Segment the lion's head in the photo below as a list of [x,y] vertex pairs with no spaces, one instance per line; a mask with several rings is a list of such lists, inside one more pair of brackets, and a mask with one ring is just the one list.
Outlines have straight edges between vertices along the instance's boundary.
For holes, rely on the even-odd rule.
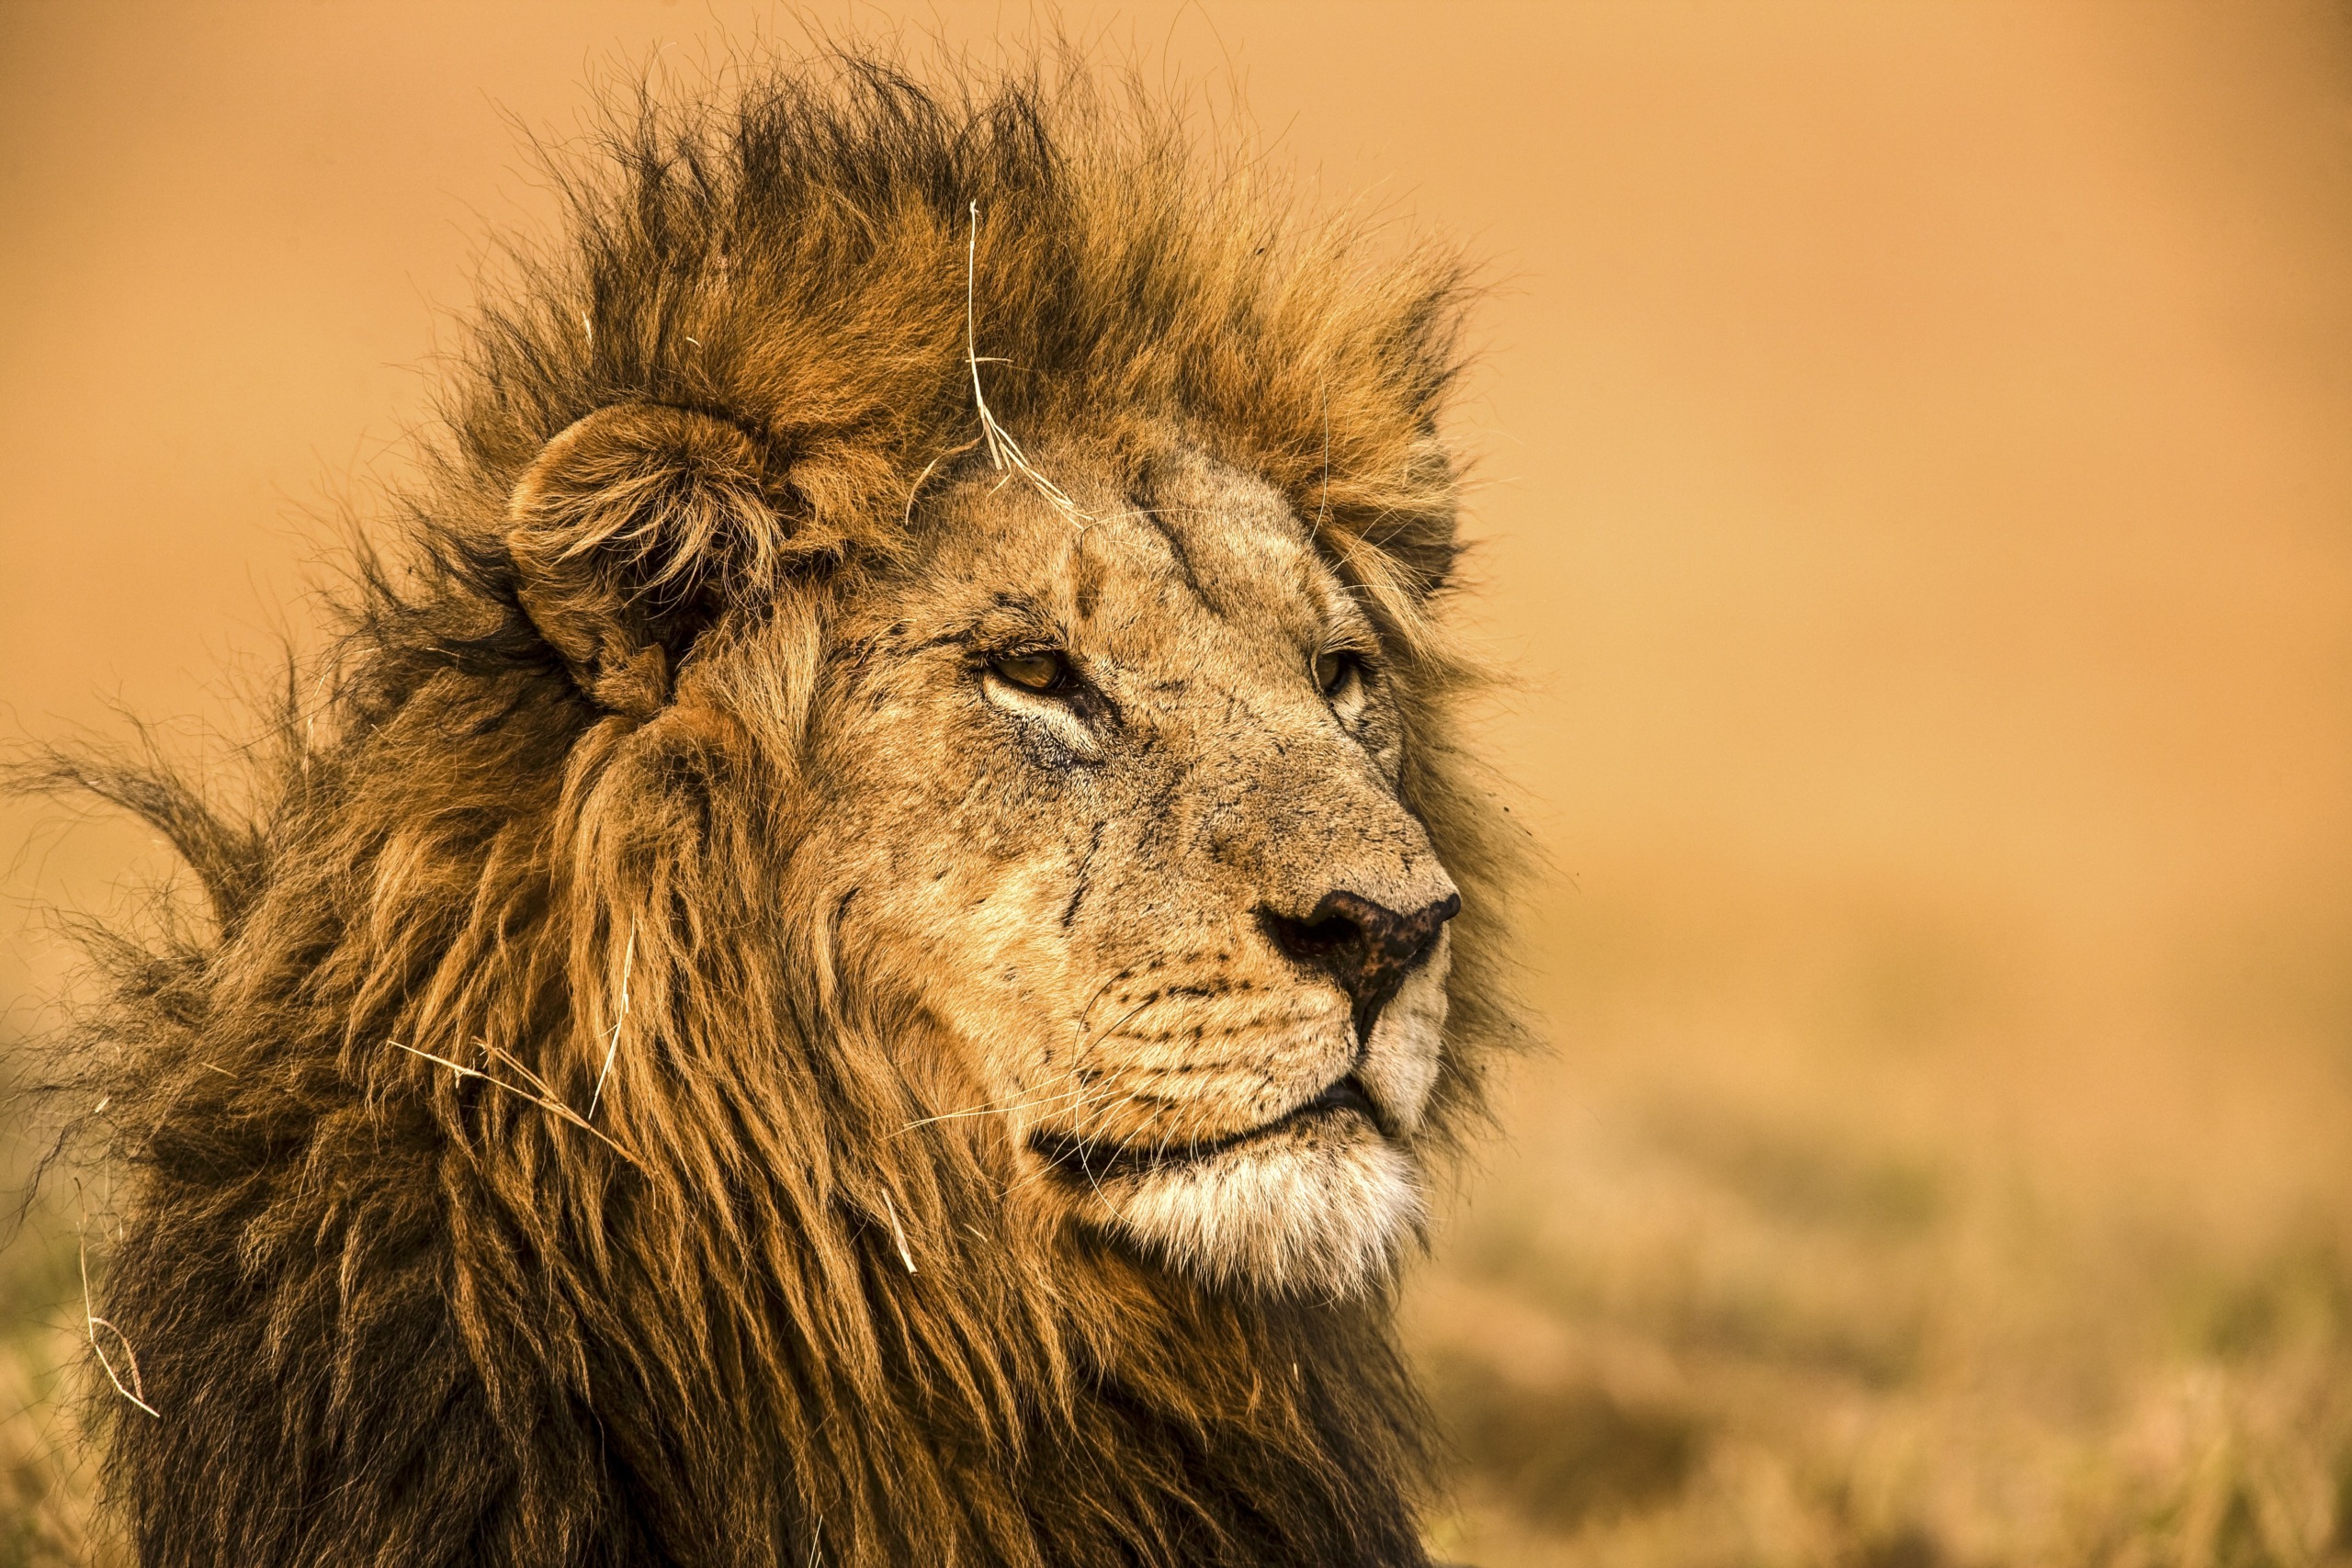
[[1018,82],[940,98],[870,61],[752,77],[731,107],[648,111],[612,142],[620,175],[573,169],[571,231],[482,322],[430,482],[409,501],[404,567],[365,558],[348,638],[284,715],[285,760],[252,826],[223,823],[161,773],[69,769],[173,831],[212,894],[218,932],[160,955],[119,947],[119,996],[90,1031],[119,1151],[145,1173],[107,1291],[169,1423],[117,1432],[141,1535],[155,1561],[204,1561],[231,1533],[254,1562],[413,1551],[425,1506],[466,1514],[448,1538],[551,1561],[576,1546],[674,1561],[804,1560],[820,1520],[836,1562],[1412,1561],[1418,1416],[1390,1341],[1385,1282],[1507,1015],[1494,996],[1499,836],[1452,733],[1464,672],[1440,624],[1456,553],[1457,469],[1438,423],[1457,362],[1458,269],[1341,223],[1300,228],[1236,165],[1206,167],[1154,111]]
[[810,899],[834,912],[834,941],[918,998],[946,1052],[927,1091],[944,1115],[992,1121],[1022,1168],[1016,1200],[1102,1230],[1218,1284],[1351,1290],[1377,1270],[1420,1214],[1413,1152],[1442,1055],[1449,923],[1461,896],[1399,788],[1406,730],[1376,626],[1283,493],[1170,424],[1139,429],[1120,446],[1053,443],[1037,451],[1069,507],[972,463],[920,498],[908,547],[844,592],[813,711],[812,743],[826,793],[794,863]]
[[[1462,896],[1402,789],[1410,726],[1381,628],[1294,500],[1179,419],[1122,419],[1111,434],[1055,435],[1017,470],[999,470],[977,442],[915,485],[890,550],[819,568],[827,604],[812,670],[805,626],[785,621],[664,637],[630,610],[664,593],[658,581],[625,592],[583,566],[617,538],[638,552],[665,528],[715,552],[729,527],[786,535],[748,440],[701,413],[631,403],[601,410],[556,437],[524,478],[512,508],[522,604],[572,659],[584,693],[645,717],[746,731],[776,725],[776,710],[745,695],[806,679],[807,699],[760,741],[802,753],[801,791],[780,838],[791,907],[825,912],[824,944],[861,988],[902,998],[919,1011],[902,1043],[926,1115],[1002,1146],[1016,1204],[1101,1231],[1217,1285],[1346,1292],[1376,1277],[1422,1213],[1414,1150],[1442,1058],[1450,934]],[[707,586],[710,561],[681,552],[655,569]]]

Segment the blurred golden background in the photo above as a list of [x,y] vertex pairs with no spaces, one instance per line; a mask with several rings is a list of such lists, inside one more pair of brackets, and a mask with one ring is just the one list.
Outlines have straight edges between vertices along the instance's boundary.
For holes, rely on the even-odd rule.
[[[820,25],[990,48],[1041,23],[1221,105],[1238,88],[1264,138],[1322,190],[1461,237],[1489,264],[1481,365],[1456,436],[1480,457],[1478,636],[1519,677],[1491,730],[1553,866],[1529,914],[1529,981],[1553,1043],[1508,1081],[1501,1126],[1411,1287],[1408,1318],[1462,1459],[1433,1545],[1483,1564],[2257,1564],[2352,1561],[2352,14],[2323,3],[2071,3],[1069,4],[1048,14],[982,4],[809,8]],[[797,37],[791,14],[732,4],[76,6],[0,0],[0,731],[119,730],[107,705],[186,719],[191,755],[242,726],[231,672],[310,637],[323,516],[398,478],[472,263],[497,231],[544,232],[551,210],[514,133],[576,130],[594,74],[650,63],[693,80],[722,35]],[[82,1314],[68,1190],[0,1251],[0,1566],[102,1559],[62,1384]],[[118,908],[164,861],[141,833],[6,804],[0,1044],[37,1025],[65,961],[38,907]]]

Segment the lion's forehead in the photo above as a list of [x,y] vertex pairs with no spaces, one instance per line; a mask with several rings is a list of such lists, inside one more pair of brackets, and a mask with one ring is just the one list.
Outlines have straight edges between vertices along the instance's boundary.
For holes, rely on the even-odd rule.
[[1152,560],[1155,571],[1173,574],[1221,617],[1245,621],[1312,623],[1322,611],[1323,568],[1306,525],[1274,487],[1254,474],[1192,454],[1154,464],[1137,480],[1119,520],[1130,525],[1136,553]]
[[1068,633],[1076,651],[1144,673],[1193,675],[1213,649],[1217,668],[1238,677],[1251,663],[1288,670],[1347,603],[1306,527],[1278,491],[1255,474],[1181,451],[1125,473],[1099,472],[1082,459],[1070,460],[1057,475],[1079,504],[1068,509],[1037,493],[989,492],[960,550],[973,592],[1028,601]]

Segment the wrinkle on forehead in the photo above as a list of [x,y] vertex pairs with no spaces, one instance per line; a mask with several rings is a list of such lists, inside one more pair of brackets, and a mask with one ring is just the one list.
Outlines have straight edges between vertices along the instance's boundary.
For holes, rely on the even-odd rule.
[[1301,613],[1314,618],[1323,602],[1320,562],[1305,525],[1272,488],[1240,472],[1211,464],[1194,453],[1178,450],[1144,468],[1134,497],[1144,521],[1151,526],[1179,579],[1212,611],[1226,620],[1297,622]]
[[1062,626],[1077,650],[1133,663],[1132,673],[1163,675],[1170,653],[1184,662],[1183,645],[1203,635],[1226,643],[1228,658],[1243,643],[1287,665],[1335,625],[1357,618],[1344,585],[1313,543],[1310,528],[1278,491],[1260,479],[1178,446],[1108,474],[1100,459],[1072,453],[1051,469],[1087,511],[1076,520],[1019,486],[969,489],[947,512],[944,558],[1026,603]]

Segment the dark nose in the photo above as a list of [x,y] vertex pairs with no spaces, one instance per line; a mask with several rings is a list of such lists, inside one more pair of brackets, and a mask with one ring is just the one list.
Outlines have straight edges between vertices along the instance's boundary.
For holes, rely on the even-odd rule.
[[1379,1010],[1435,943],[1444,924],[1461,909],[1458,893],[1406,915],[1349,891],[1327,893],[1303,919],[1261,908],[1261,919],[1274,943],[1290,957],[1334,979],[1352,1002],[1358,1042],[1366,1041]]

